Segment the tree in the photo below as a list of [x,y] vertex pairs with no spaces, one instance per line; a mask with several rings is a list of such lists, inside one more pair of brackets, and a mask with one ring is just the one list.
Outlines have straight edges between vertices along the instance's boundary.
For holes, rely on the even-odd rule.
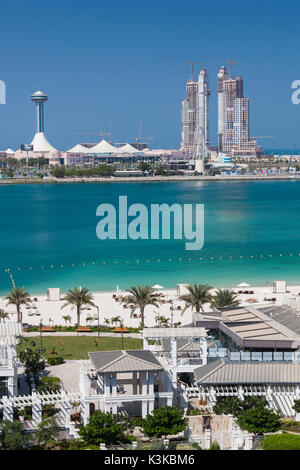
[[127,419],[125,421],[121,415],[112,415],[109,413],[104,413],[96,410],[93,415],[91,415],[88,421],[88,424],[80,428],[79,433],[80,437],[84,440],[85,443],[93,445],[99,445],[100,443],[104,443],[110,445],[129,442],[128,436],[125,433],[128,427]]
[[265,407],[259,407],[257,408],[248,409],[237,418],[237,424],[243,429],[249,432],[254,434],[261,435],[265,433],[270,433],[275,432],[281,427],[280,420],[280,416],[279,412],[274,412]]
[[17,310],[17,320],[18,322],[22,322],[21,307],[21,305],[28,305],[29,303],[28,299],[30,296],[28,292],[26,292],[24,288],[18,287],[14,287],[12,290],[4,299],[8,301],[7,305],[15,305]]
[[235,397],[225,397],[218,400],[216,405],[213,408],[213,412],[218,415],[224,414],[228,415],[228,414],[232,415],[236,417],[243,411],[242,402],[239,398]]
[[220,450],[220,446],[218,442],[216,441],[212,441],[212,443],[210,445],[209,450]]
[[44,448],[52,447],[59,434],[60,430],[59,426],[58,426],[54,417],[43,417],[41,422],[38,424],[36,433],[35,434],[36,439],[39,445],[46,447]]
[[68,290],[67,294],[61,299],[66,301],[66,303],[61,307],[62,309],[69,305],[76,306],[77,312],[77,326],[81,325],[80,324],[80,317],[81,309],[83,305],[88,305],[95,306],[93,299],[94,299],[92,293],[86,288],[78,288],[76,287],[72,290]]
[[186,429],[187,425],[187,420],[184,416],[184,411],[182,408],[175,406],[174,407],[168,406],[163,406],[162,408],[156,409],[150,414],[146,416],[142,423],[142,429],[145,435],[151,437],[158,437],[176,434]]
[[23,345],[29,341],[27,339],[23,339],[19,345],[18,350],[18,354],[20,361],[24,364],[25,368],[25,373],[27,376],[27,381],[31,388],[31,383],[30,379],[32,374],[35,383],[38,383],[39,374],[45,369],[45,362],[42,358],[45,352],[45,349],[35,348],[36,345],[34,341],[31,341],[31,347],[27,347],[24,349],[22,349]]
[[213,408],[214,413],[218,415],[223,414],[230,414],[236,417],[240,416],[242,414],[246,411],[250,409],[259,409],[267,407],[267,401],[261,398],[257,397],[245,397],[244,400],[241,400],[237,397],[223,397],[218,399],[217,404]]
[[144,314],[146,306],[152,305],[158,308],[160,300],[157,290],[155,288],[145,285],[139,286],[133,286],[126,292],[130,293],[122,300],[125,305],[132,304],[133,306],[131,313],[132,315],[136,309],[139,309],[140,313],[141,324],[141,328],[145,327],[144,326]]
[[16,421],[12,421],[14,422],[4,420],[1,427],[3,432],[0,435],[0,441],[4,450],[23,450],[30,439],[30,437],[25,431],[23,423]]
[[62,317],[66,324],[67,326],[67,323],[71,323],[71,316],[70,315],[66,315]]
[[6,321],[4,320],[8,318],[10,314],[6,312],[2,309],[0,309],[0,321],[4,323]]
[[185,302],[199,313],[200,311],[204,312],[203,305],[206,303],[210,302],[212,297],[209,291],[213,288],[206,284],[195,284],[187,286],[188,293],[180,296],[179,299]]
[[211,305],[217,308],[233,306],[238,306],[240,302],[241,301],[237,300],[237,296],[232,289],[217,289],[216,293],[215,294],[212,298],[212,300]]

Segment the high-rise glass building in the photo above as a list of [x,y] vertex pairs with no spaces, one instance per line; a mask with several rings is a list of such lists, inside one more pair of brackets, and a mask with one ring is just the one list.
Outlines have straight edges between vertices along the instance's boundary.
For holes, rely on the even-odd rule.
[[192,79],[187,82],[186,87],[186,98],[182,102],[182,120],[181,118],[182,127],[181,150],[188,154],[194,154],[194,138],[196,123],[196,104],[198,87],[198,83]]

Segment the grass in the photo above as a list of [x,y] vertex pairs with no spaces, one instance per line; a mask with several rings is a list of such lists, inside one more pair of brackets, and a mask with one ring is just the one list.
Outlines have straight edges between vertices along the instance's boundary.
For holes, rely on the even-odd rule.
[[[88,336],[46,336],[42,338],[43,348],[46,349],[45,357],[55,357],[51,353],[54,347],[57,352],[57,356],[63,357],[65,359],[88,359],[88,352],[98,351],[117,350],[122,349],[122,339],[118,337],[100,337],[100,338]],[[142,339],[128,338],[124,335],[124,349],[127,350],[142,349]],[[40,348],[40,336],[26,338],[29,340],[19,348],[30,347],[31,341],[35,342],[37,348]]]

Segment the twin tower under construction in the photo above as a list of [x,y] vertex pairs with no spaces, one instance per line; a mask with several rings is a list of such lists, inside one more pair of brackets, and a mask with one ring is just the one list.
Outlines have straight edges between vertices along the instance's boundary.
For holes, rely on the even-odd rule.
[[[218,83],[217,87],[218,103],[218,138],[217,151],[233,156],[257,155],[261,150],[255,139],[249,137],[249,98],[244,97],[243,92],[243,80],[240,75],[235,78],[231,78],[230,73],[230,60],[229,63],[229,73],[227,73],[225,65],[221,67],[218,74]],[[186,85],[186,97],[182,102],[182,137],[181,148],[187,155],[191,155],[196,159],[203,159],[209,157],[211,147],[209,136],[209,98],[210,94],[209,85],[208,74],[205,68],[201,70],[198,77],[198,81],[195,81],[193,75],[193,63],[191,63],[191,76]]]

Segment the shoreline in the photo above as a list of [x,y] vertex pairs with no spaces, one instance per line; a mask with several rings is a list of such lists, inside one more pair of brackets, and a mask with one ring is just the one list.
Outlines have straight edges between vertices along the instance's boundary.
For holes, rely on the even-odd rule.
[[141,182],[145,183],[162,182],[174,182],[197,181],[213,182],[224,181],[276,181],[293,180],[300,181],[300,175],[265,175],[233,175],[197,176],[158,176],[136,177],[99,177],[65,178],[57,179],[59,178],[35,179],[6,179],[0,180],[0,185],[36,184],[68,184],[91,183],[100,183]]

